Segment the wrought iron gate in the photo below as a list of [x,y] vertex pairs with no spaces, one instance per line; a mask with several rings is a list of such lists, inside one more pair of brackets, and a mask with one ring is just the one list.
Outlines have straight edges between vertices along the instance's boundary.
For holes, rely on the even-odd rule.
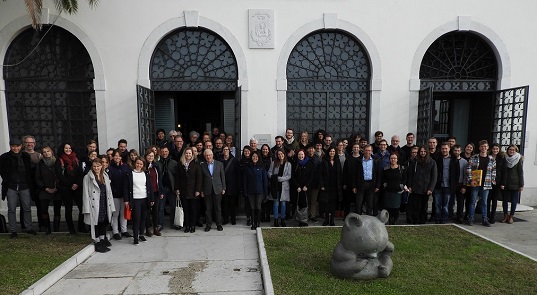
[[144,154],[146,149],[150,147],[153,143],[155,135],[155,108],[154,93],[151,89],[138,85],[137,86],[138,117],[139,138],[139,142],[140,154]]
[[422,145],[426,145],[428,140],[432,135],[433,123],[433,87],[428,87],[430,88],[423,89],[419,91],[418,109],[417,128],[416,140],[416,144],[420,146]]
[[520,151],[522,154],[524,150],[528,94],[529,90],[529,85],[521,87],[497,91],[494,109],[494,118],[492,135],[493,141],[500,144],[502,150],[506,151],[508,146],[512,144],[519,146]]
[[297,43],[289,57],[287,65],[287,126],[295,129],[296,134],[302,131],[313,132],[318,129],[322,129],[332,133],[335,139],[345,138],[356,132],[367,133],[369,128],[370,73],[371,69],[368,55],[366,51],[357,40],[341,31],[333,31],[326,30],[310,34]]
[[82,43],[72,34],[63,28],[57,27],[44,26],[42,31],[38,32],[30,28],[15,38],[8,48],[4,62],[5,66],[4,71],[8,123],[10,136],[19,138],[25,135],[32,135],[36,137],[37,149],[47,144],[54,148],[63,142],[69,142],[76,148],[83,148],[89,140],[97,140],[97,118],[95,92],[93,83],[94,73],[91,58]]

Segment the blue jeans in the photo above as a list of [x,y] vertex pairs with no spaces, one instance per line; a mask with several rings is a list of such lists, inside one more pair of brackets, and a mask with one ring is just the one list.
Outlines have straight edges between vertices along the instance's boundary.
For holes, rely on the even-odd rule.
[[440,189],[435,189],[434,193],[435,211],[435,220],[438,222],[442,223],[446,223],[448,219],[448,206],[451,195],[450,188],[448,187],[443,187]]
[[[278,219],[278,215],[279,209],[280,208],[281,215],[281,219],[285,219],[286,207],[286,201],[282,201],[274,200],[273,204],[273,208],[274,220],[276,220]],[[281,207],[280,205],[281,203]]]
[[7,193],[8,209],[8,219],[9,227],[11,232],[16,232],[16,208],[19,201],[20,201],[20,206],[24,213],[23,216],[23,220],[20,221],[22,225],[23,222],[26,227],[26,230],[32,230],[31,217],[31,207],[30,205],[31,201],[30,190],[28,189],[17,191],[12,189],[8,189]]
[[519,196],[520,192],[517,190],[506,190],[504,191],[503,192],[503,203],[502,201],[503,208],[503,212],[504,214],[508,214],[508,203],[511,202],[511,206],[510,215],[514,216],[516,210],[517,204],[519,200]]
[[482,215],[484,221],[488,220],[487,213],[487,202],[489,191],[489,189],[485,189],[482,187],[473,187],[471,193],[471,199],[469,211],[469,221],[474,221],[475,205],[478,195],[482,196],[481,197],[482,203],[481,211]]

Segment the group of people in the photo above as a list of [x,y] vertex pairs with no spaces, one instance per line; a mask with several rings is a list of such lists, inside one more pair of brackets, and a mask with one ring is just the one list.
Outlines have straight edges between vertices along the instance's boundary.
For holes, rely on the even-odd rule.
[[[389,224],[397,224],[400,212],[406,212],[407,224],[424,224],[427,220],[429,198],[433,196],[431,220],[441,224],[452,221],[473,225],[476,202],[479,196],[483,225],[488,226],[495,221],[496,201],[503,197],[504,222],[511,223],[524,185],[523,158],[514,144],[504,154],[497,143],[490,146],[486,140],[480,141],[477,154],[471,142],[463,149],[453,136],[438,146],[436,138],[429,138],[427,146],[415,146],[413,133],[406,134],[406,145],[400,146],[399,136],[392,136],[389,145],[381,131],[376,132],[374,142],[370,144],[362,133],[333,142],[332,136],[323,130],[316,130],[311,140],[308,132],[301,132],[299,140],[294,138],[294,129],[288,128],[283,136],[275,136],[275,146],[264,144],[258,148],[258,142],[254,137],[241,149],[235,147],[233,136],[215,128],[203,134],[193,131],[184,139],[181,132],[157,130],[155,143],[142,154],[133,149],[127,150],[127,140],[119,139],[117,148],[109,148],[104,155],[98,155],[96,141],[89,141],[83,156],[78,157],[70,143],[61,143],[56,154],[50,146],[44,146],[39,154],[35,149],[35,138],[31,136],[10,140],[10,151],[0,156],[0,175],[2,179],[2,197],[8,199],[8,219],[12,238],[17,237],[15,208],[21,203],[21,227],[31,234],[36,234],[31,222],[30,201],[36,202],[39,228],[47,234],[60,229],[61,206],[65,206],[65,220],[70,234],[77,234],[72,215],[73,204],[79,208],[78,232],[91,232],[97,252],[109,252],[111,244],[106,235],[106,230],[111,227],[114,240],[133,237],[134,245],[147,240],[145,236],[162,235],[166,207],[170,218],[170,228],[192,233],[205,222],[205,231],[210,231],[214,222],[220,232],[227,223],[235,224],[240,199],[244,201],[248,227],[255,229],[272,218],[274,226],[283,226],[294,216],[300,226],[307,226],[309,221],[317,222],[317,218],[324,219],[323,226],[334,225],[334,217],[345,217],[352,210],[359,214],[377,215],[379,210],[386,209],[390,215]],[[182,205],[184,216],[183,227],[174,224],[177,203]],[[127,218],[132,215],[132,235],[127,229]],[[52,202],[54,215],[51,225],[48,209]]]

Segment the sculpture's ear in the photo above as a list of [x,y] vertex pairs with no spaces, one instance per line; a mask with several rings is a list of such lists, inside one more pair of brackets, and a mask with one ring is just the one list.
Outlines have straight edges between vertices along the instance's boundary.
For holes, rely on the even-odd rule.
[[385,224],[388,220],[389,218],[389,214],[386,210],[382,210],[377,217],[379,220]]
[[345,226],[349,228],[352,227],[358,227],[362,226],[363,222],[362,223],[362,218],[359,214],[353,213],[349,213],[345,219]]

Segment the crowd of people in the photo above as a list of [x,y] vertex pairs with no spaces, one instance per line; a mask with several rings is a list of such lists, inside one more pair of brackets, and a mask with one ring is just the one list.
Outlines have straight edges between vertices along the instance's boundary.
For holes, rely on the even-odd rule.
[[[458,145],[454,136],[439,145],[436,138],[429,138],[427,146],[415,146],[413,133],[406,134],[406,145],[400,146],[399,136],[393,135],[389,144],[381,131],[377,131],[371,144],[362,133],[335,141],[327,131],[317,130],[312,137],[304,130],[296,140],[293,129],[288,128],[283,136],[275,136],[275,146],[264,144],[259,148],[257,139],[251,138],[248,145],[241,148],[235,147],[233,136],[213,127],[212,132],[199,133],[192,130],[186,139],[181,132],[157,130],[155,144],[145,151],[129,150],[125,139],[119,140],[117,148],[109,148],[105,154],[99,155],[96,141],[89,142],[79,157],[70,143],[62,143],[55,154],[50,146],[41,147],[41,153],[35,150],[35,138],[30,135],[10,140],[10,151],[0,155],[0,175],[2,179],[2,198],[8,200],[8,220],[12,238],[17,238],[16,207],[21,206],[21,228],[34,236],[37,232],[32,228],[30,203],[34,201],[37,209],[39,230],[48,234],[59,231],[62,205],[65,209],[65,220],[69,233],[90,232],[97,252],[108,252],[111,245],[105,232],[111,227],[113,239],[133,238],[134,245],[147,241],[146,237],[160,236],[165,224],[165,214],[169,214],[170,229],[193,233],[205,224],[204,231],[211,231],[214,222],[218,231],[222,231],[224,225],[237,223],[239,204],[243,203],[248,226],[255,230],[263,222],[272,222],[275,227],[285,227],[293,217],[301,227],[322,219],[322,226],[334,226],[336,217],[344,217],[352,211],[361,214],[376,215],[385,208],[389,213],[389,224],[397,225],[400,212],[406,212],[406,223],[413,224],[458,222],[473,225],[476,211],[481,213],[482,224],[488,227],[495,222],[496,202],[502,198],[504,217],[501,222],[511,223],[524,186],[523,158],[513,144],[504,153],[498,144],[480,141],[476,150],[474,144]],[[185,223],[181,226],[174,223],[178,201],[182,205]],[[74,204],[80,209],[76,228],[72,217]],[[432,214],[428,220],[428,202],[433,196]],[[49,214],[50,204],[54,207],[52,223]],[[128,220],[132,222],[132,235],[128,229]]]

